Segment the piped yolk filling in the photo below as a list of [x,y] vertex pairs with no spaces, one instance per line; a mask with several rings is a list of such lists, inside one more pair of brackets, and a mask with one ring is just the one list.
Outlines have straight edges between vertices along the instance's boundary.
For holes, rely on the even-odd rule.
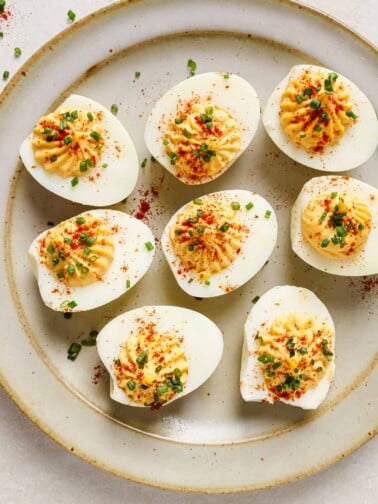
[[141,328],[138,334],[130,336],[127,340],[114,364],[114,372],[118,385],[131,400],[139,405],[157,408],[174,398],[177,394],[182,392],[187,381],[188,373],[188,362],[182,344],[182,339],[174,334],[162,334],[156,331],[154,324],[150,324],[146,327]]
[[178,107],[177,115],[169,122],[164,138],[166,152],[175,168],[177,178],[180,178],[189,183],[194,183],[213,178],[222,172],[231,162],[240,150],[241,140],[239,127],[230,113],[217,105],[211,104],[199,104],[194,100]]
[[301,226],[303,238],[317,252],[325,256],[336,259],[341,259],[358,255],[363,249],[370,233],[372,216],[367,204],[356,196],[335,192],[320,194],[311,200],[302,213]]
[[62,109],[41,118],[34,129],[32,143],[35,160],[48,172],[65,178],[70,177],[80,177],[86,174],[89,170],[97,165],[101,157],[105,144],[105,132],[102,124],[103,112],[97,112],[93,113],[81,110],[68,110]]
[[85,286],[101,280],[108,270],[114,258],[114,244],[112,240],[112,234],[117,230],[108,228],[101,220],[88,213],[63,222],[48,232],[39,244],[39,254],[43,263],[57,279],[70,286]]
[[345,130],[356,122],[357,116],[352,109],[352,105],[349,101],[349,96],[343,85],[338,79],[338,75],[333,72],[327,75],[320,72],[315,74],[307,70],[297,78],[290,81],[282,96],[280,111],[281,124],[286,134],[293,142],[309,151],[316,152],[321,152],[329,146],[337,143],[343,137]]
[[189,203],[177,217],[176,221],[170,229],[170,239],[174,252],[178,258],[185,272],[195,273],[200,280],[208,282],[210,277],[230,266],[241,251],[243,237],[246,231],[236,217],[237,211],[233,210],[231,206],[227,207],[225,203],[219,200],[206,200],[197,199]]
[[[276,318],[269,328],[255,336],[257,344],[256,356],[267,388],[270,394],[270,401],[282,399],[293,400],[302,396],[307,390],[316,388],[321,379],[326,375],[330,362],[333,358],[334,336],[333,330],[324,323],[316,322],[312,316],[298,315],[293,313],[286,316]],[[331,379],[330,373],[327,379]]]

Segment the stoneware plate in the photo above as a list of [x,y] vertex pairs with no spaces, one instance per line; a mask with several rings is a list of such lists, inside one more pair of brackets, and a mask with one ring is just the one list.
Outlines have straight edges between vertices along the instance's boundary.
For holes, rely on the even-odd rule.
[[[146,1],[120,2],[78,22],[52,40],[32,57],[10,82],[0,97],[0,139],[2,243],[1,281],[2,291],[2,319],[0,363],[1,384],[21,409],[39,427],[68,450],[99,467],[123,477],[155,486],[189,491],[226,492],[260,488],[294,480],[325,467],[351,452],[373,435],[377,416],[375,397],[378,381],[374,358],[377,346],[378,277],[351,279],[327,275],[306,265],[292,253],[289,240],[289,210],[304,182],[318,173],[294,163],[276,149],[260,125],[252,145],[225,175],[203,187],[186,187],[151,160],[142,141],[147,115],[160,95],[188,75],[187,60],[196,60],[198,72],[221,71],[237,73],[253,84],[263,105],[271,91],[294,64],[311,63],[335,69],[357,83],[377,107],[376,78],[377,56],[372,47],[337,23],[320,14],[287,1],[269,0],[194,0],[190,2]],[[57,222],[81,212],[86,208],[60,199],[39,186],[19,163],[18,148],[39,117],[56,106],[72,92],[85,95],[109,107],[115,102],[119,107],[118,116],[134,139],[140,160],[149,159],[130,198],[113,208],[141,216],[158,239],[170,215],[187,201],[206,192],[239,188],[253,190],[269,200],[277,212],[279,221],[278,243],[268,264],[248,284],[226,296],[201,301],[191,298],[178,288],[158,246],[151,271],[134,289],[105,307],[68,318],[43,306],[26,257],[27,247],[49,221]],[[103,327],[108,320],[129,309],[154,304],[173,304],[197,310],[211,318],[224,332],[225,352],[214,376],[195,393],[156,412],[119,405],[109,398],[109,382],[93,347],[84,347],[74,363],[66,358],[68,345]],[[315,413],[283,405],[243,403],[238,389],[243,325],[253,298],[277,284],[301,285],[314,291],[329,308],[337,327],[336,374],[328,398]],[[350,174],[373,185],[378,186],[377,161],[373,159]]]

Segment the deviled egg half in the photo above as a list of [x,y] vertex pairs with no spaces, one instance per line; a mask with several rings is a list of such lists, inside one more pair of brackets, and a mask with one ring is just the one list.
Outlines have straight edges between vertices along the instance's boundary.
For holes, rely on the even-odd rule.
[[185,184],[191,185],[206,183],[222,175],[248,147],[256,132],[260,115],[260,103],[254,88],[244,78],[228,73],[210,72],[192,77],[178,84],[164,94],[156,104],[149,116],[145,131],[145,142],[150,152],[168,171]]
[[29,261],[37,281],[42,299],[49,308],[58,311],[85,311],[101,306],[117,298],[135,285],[149,269],[154,255],[154,238],[149,228],[139,220],[119,211],[104,209],[96,209],[87,211],[62,222],[56,226],[41,233],[32,243],[28,252]]
[[259,271],[271,255],[277,239],[277,220],[274,210],[264,198],[252,192],[244,190],[229,190],[208,194],[195,199],[183,206],[173,215],[164,229],[161,241],[163,252],[179,286],[188,294],[195,297],[215,297],[231,292],[245,283]]
[[344,176],[324,176],[311,179],[304,185],[293,206],[291,217],[291,238],[293,250],[299,257],[312,266],[327,273],[346,276],[358,276],[378,274],[378,193],[377,189],[359,180]]
[[100,358],[110,374],[110,394],[112,399],[129,406],[157,408],[183,397],[196,389],[208,379],[218,366],[223,350],[223,341],[221,331],[213,322],[200,313],[184,308],[172,306],[145,306],[120,315],[107,324],[97,336],[97,348]]
[[334,358],[335,330],[332,319],[325,305],[310,291],[304,288],[292,286],[279,286],[273,288],[264,294],[253,307],[247,318],[244,328],[244,340],[242,352],[240,383],[241,395],[245,401],[264,402],[273,403],[278,401],[305,409],[316,409],[327,395],[335,369]]
[[40,118],[31,134],[25,139],[20,148],[20,156],[27,170],[37,182],[50,191],[68,200],[91,206],[107,206],[121,201],[131,193],[137,182],[139,166],[136,150],[128,133],[120,121],[107,109],[95,101],[81,95],[71,95],[53,112]]
[[268,134],[273,141],[287,156],[304,165],[319,170],[336,172],[352,169],[362,164],[372,156],[378,144],[378,126],[376,114],[372,105],[363,92],[350,80],[330,69],[312,65],[297,65],[292,68],[289,73],[277,86],[267,101],[263,114],[263,123]]

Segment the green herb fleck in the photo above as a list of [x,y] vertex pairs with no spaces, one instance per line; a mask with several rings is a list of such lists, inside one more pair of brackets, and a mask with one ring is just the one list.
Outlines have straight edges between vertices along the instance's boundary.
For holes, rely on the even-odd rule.
[[74,22],[76,17],[76,14],[70,9],[67,13],[68,19],[72,22]]

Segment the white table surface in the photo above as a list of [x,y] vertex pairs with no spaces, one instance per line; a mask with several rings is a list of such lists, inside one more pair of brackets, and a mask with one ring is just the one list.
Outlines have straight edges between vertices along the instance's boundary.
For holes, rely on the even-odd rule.
[[[27,503],[89,503],[93,504],[126,502],[131,504],[154,503],[163,500],[167,503],[244,503],[269,504],[274,502],[309,504],[323,502],[338,504],[368,504],[377,502],[378,468],[378,443],[376,438],[345,459],[324,471],[303,480],[281,487],[244,494],[218,496],[191,494],[178,494],[174,492],[154,489],[119,479],[92,467],[59,447],[23,416],[0,387],[0,504]],[[0,19],[0,31],[4,32],[4,38],[0,40],[0,77],[6,69],[12,74],[44,43],[55,34],[68,26],[67,11],[72,8],[78,19],[99,8],[116,2],[102,0],[7,0],[7,6],[12,14],[8,21]],[[302,2],[326,12],[361,34],[374,44],[378,46],[378,0],[307,0]],[[18,59],[14,55],[14,47],[22,48],[22,54]],[[0,78],[0,91],[4,86],[4,81]]]

